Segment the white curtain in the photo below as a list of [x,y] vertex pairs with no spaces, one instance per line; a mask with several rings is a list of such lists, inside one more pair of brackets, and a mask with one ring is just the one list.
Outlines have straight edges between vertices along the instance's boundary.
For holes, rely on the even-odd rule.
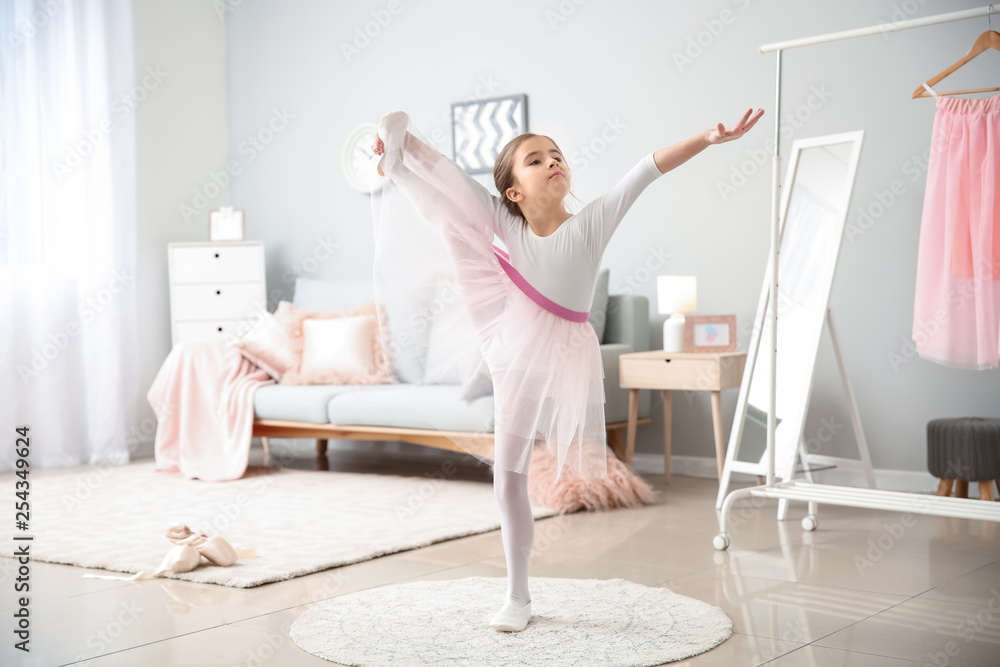
[[138,363],[136,333],[136,300],[135,107],[142,91],[135,78],[130,0],[3,0],[0,4],[0,99],[2,143],[0,150],[0,446],[0,469],[14,467],[15,428],[30,428],[30,464],[33,469],[100,462],[127,463],[137,418]]

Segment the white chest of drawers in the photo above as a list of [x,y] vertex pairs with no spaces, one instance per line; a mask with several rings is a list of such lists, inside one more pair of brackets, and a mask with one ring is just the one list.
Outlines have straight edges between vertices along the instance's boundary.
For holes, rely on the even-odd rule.
[[267,312],[265,270],[263,242],[259,241],[217,243],[168,243],[168,263],[172,340],[172,346],[184,341],[227,335],[241,336],[255,320],[251,315],[261,312]]

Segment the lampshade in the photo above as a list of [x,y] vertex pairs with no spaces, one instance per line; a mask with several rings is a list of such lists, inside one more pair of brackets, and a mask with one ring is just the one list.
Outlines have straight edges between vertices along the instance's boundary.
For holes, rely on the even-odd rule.
[[678,313],[689,313],[697,311],[696,284],[696,276],[678,276],[664,275],[657,277],[657,287],[658,309],[659,314],[667,315]]

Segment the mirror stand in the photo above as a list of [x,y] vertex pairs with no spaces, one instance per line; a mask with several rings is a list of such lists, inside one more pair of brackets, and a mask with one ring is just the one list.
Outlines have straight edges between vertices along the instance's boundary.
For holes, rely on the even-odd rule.
[[[847,373],[833,320],[832,310],[827,309],[825,321],[830,335],[850,419],[858,450],[858,458],[837,457],[809,452],[805,437],[800,437],[795,456],[776,462],[784,464],[775,468],[775,476],[785,481],[793,478],[800,463],[806,479],[814,482],[812,474],[818,469],[837,468],[860,471],[864,474],[869,488],[877,488],[874,472],[856,401]],[[717,498],[716,508],[720,509],[727,494],[733,472],[752,474],[760,478],[766,473],[764,461],[752,462],[738,460],[741,438],[734,427],[731,436]],[[741,421],[745,419],[747,404],[742,391],[737,407],[736,420]],[[788,499],[779,499],[777,520],[786,520]],[[752,359],[748,358],[747,371],[752,368]],[[751,354],[755,356],[759,349],[754,349]]]

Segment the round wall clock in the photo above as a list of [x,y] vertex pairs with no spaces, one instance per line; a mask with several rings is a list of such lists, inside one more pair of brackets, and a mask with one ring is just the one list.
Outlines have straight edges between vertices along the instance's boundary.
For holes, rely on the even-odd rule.
[[383,182],[382,177],[378,176],[375,166],[375,155],[371,148],[377,131],[378,125],[374,123],[364,123],[355,128],[348,137],[344,147],[343,156],[343,168],[346,179],[351,186],[360,192],[367,193],[375,192],[381,189]]

